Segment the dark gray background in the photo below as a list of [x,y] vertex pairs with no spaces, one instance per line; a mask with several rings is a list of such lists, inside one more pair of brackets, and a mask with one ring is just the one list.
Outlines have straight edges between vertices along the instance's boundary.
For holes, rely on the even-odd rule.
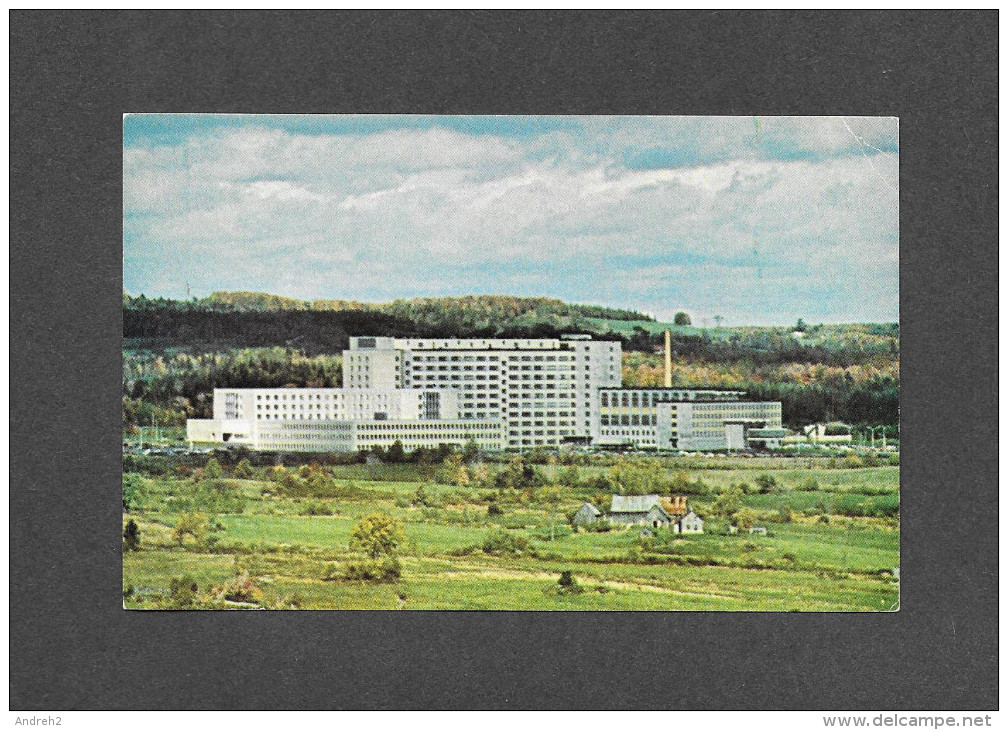
[[[10,704],[12,709],[523,708],[729,709],[990,708],[997,707],[997,13],[363,13],[108,12],[68,14],[17,11],[10,14],[11,275]],[[891,115],[901,117],[901,247],[903,512],[902,610],[893,614],[523,613],[295,612],[283,613],[127,613],[120,603],[121,117],[125,111],[515,113],[793,114]]]

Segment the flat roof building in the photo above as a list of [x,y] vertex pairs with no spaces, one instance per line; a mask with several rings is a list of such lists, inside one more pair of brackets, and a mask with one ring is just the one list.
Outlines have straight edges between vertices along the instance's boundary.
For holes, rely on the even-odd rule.
[[346,387],[411,388],[453,389],[459,393],[460,418],[468,420],[504,420],[507,425],[507,447],[518,448],[559,444],[567,438],[590,437],[597,431],[598,413],[597,389],[621,384],[621,343],[593,340],[587,335],[570,335],[555,339],[495,338],[454,339],[351,337],[349,350],[343,353],[343,382]]
[[213,419],[188,421],[189,441],[244,444],[254,449],[343,451],[390,445],[398,439],[408,448],[463,443],[471,438],[487,449],[522,449],[579,441],[604,446],[667,450],[739,449],[771,444],[781,424],[781,404],[743,402],[744,391],[709,388],[622,388],[620,342],[592,340],[587,334],[545,339],[505,338],[437,339],[428,338],[352,337],[342,357],[343,388],[236,388],[214,390]]

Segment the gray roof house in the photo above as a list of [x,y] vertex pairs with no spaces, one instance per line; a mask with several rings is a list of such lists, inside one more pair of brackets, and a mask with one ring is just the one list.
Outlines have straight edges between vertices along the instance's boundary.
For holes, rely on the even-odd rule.
[[618,524],[636,524],[656,527],[669,525],[673,520],[672,516],[662,507],[659,495],[613,495],[611,507],[608,517],[611,522]]
[[593,523],[597,521],[601,515],[601,511],[589,502],[585,502],[574,514],[573,523],[575,526]]

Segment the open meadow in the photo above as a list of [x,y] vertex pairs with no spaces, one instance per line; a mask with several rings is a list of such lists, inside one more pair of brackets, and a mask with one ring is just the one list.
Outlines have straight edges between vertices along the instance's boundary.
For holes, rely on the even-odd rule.
[[[297,464],[256,463],[242,455],[124,456],[124,605],[130,609],[251,608],[351,609],[888,611],[899,608],[899,458],[882,455],[865,463],[833,458],[637,457],[580,454],[516,456],[493,461],[479,454],[445,454],[434,460],[333,464],[301,459]],[[704,533],[680,535],[665,529],[625,528],[603,522],[588,529],[572,526],[572,513],[587,500],[605,509],[613,493],[682,495],[704,520]]]

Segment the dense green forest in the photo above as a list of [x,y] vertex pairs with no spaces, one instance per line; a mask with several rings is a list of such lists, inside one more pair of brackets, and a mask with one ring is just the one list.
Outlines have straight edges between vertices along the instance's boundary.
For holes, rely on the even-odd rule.
[[[564,303],[554,299],[495,296],[400,300],[379,304],[332,300],[305,302],[267,294],[218,292],[204,299],[182,301],[124,296],[123,426],[128,431],[153,419],[163,425],[183,425],[187,417],[209,417],[213,387],[292,386],[340,386],[339,353],[348,346],[350,335],[382,335],[404,337],[550,337],[571,331],[623,342],[623,384],[633,386],[661,385],[663,378],[663,324],[635,311]],[[899,329],[896,323],[873,324],[807,325],[799,320],[794,327],[724,327],[708,328],[668,325],[672,332],[673,381],[676,386],[712,386],[744,389],[755,399],[782,401],[785,424],[795,428],[808,423],[839,420],[854,424],[898,424],[899,359]]]
[[203,299],[184,301],[123,296],[124,338],[196,345],[226,343],[236,347],[285,346],[294,344],[307,352],[329,352],[346,348],[350,335],[381,335],[403,337],[551,337],[566,332],[599,332],[598,320],[652,322],[652,318],[638,312],[596,306],[568,304],[555,299],[496,296],[473,296],[453,298],[400,300],[377,304],[338,300],[301,301],[267,294],[240,292],[217,292]]

